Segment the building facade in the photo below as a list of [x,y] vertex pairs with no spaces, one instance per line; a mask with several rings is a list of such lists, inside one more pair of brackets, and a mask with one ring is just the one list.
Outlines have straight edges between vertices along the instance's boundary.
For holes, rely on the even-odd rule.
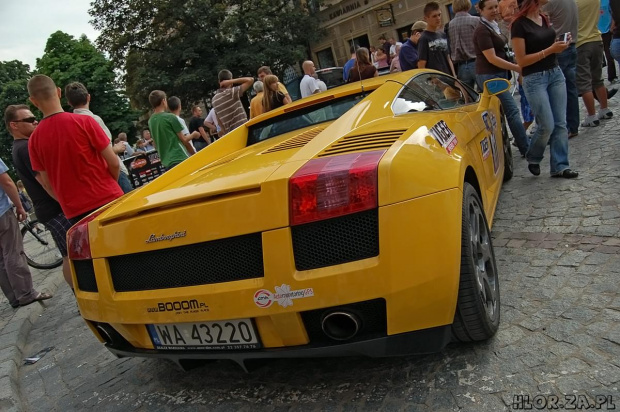
[[[429,0],[345,0],[334,1],[318,12],[321,29],[326,30],[326,36],[320,41],[310,45],[313,61],[321,68],[337,66],[343,66],[350,57],[350,47],[353,43],[359,47],[380,46],[379,37],[383,35],[387,38],[393,37],[397,41],[403,42],[409,37],[410,29],[414,22],[423,19],[423,7]],[[451,4],[439,2],[443,6],[442,13],[445,22],[449,21],[451,10]]]

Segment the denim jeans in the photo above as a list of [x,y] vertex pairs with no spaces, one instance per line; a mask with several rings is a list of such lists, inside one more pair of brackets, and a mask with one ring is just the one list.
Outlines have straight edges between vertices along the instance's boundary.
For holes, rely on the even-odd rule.
[[620,38],[616,39],[615,38],[611,40],[610,51],[613,58],[614,59],[620,64]]
[[569,132],[574,133],[578,133],[579,123],[579,107],[578,92],[576,82],[576,72],[577,52],[575,44],[571,44],[568,48],[557,56],[559,65],[565,78],[567,95],[566,121]]
[[[520,153],[524,156],[528,149],[529,143],[519,110],[514,98],[509,91],[506,91],[497,95],[500,101],[503,110],[506,116],[507,122],[511,132],[514,138]],[[506,72],[494,74],[477,74],[476,79],[479,90],[483,90],[483,85],[485,81],[496,78],[506,78]]]
[[554,69],[529,74],[523,78],[523,86],[527,99],[531,106],[538,127],[532,137],[526,157],[529,164],[540,164],[544,156],[544,152],[548,142],[550,146],[550,169],[551,175],[558,174],[569,168],[568,151],[568,135],[566,125],[566,91],[565,80],[560,68],[556,66]]
[[458,65],[457,73],[457,77],[459,80],[473,89],[475,85],[476,81],[475,66],[475,60],[466,63],[462,63]]
[[128,193],[132,191],[133,189],[129,178],[126,174],[121,171],[119,174],[118,183],[124,193]]
[[193,143],[196,150],[196,152],[197,152],[207,147],[208,143],[201,141],[194,140]]

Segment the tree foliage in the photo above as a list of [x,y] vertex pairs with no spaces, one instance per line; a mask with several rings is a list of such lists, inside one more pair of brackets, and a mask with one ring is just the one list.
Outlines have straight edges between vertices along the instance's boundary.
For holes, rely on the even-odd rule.
[[308,14],[298,1],[282,0],[147,0],[94,0],[89,10],[94,26],[102,32],[97,41],[98,46],[107,52],[118,67],[126,73],[127,93],[138,107],[148,108],[148,95],[151,90],[160,89],[180,97],[185,105],[203,100],[217,88],[217,73],[224,68],[231,70],[235,76],[246,75],[255,76],[258,67],[269,64],[276,75],[306,56],[308,43],[318,38],[320,34],[316,18]]
[[[29,104],[28,98],[27,85],[28,80],[31,76],[30,68],[28,65],[16,60],[11,61],[0,62],[0,107],[3,116],[7,106],[13,104]],[[6,163],[10,170],[9,172],[14,179],[16,177],[12,172],[12,146],[13,138],[6,129],[4,121],[0,121],[0,158]]]
[[[125,132],[130,136],[135,136],[135,128],[134,123],[137,119],[138,114],[130,109],[128,98],[119,93],[113,63],[97,50],[93,44],[84,36],[78,39],[61,31],[57,31],[50,36],[46,44],[44,55],[37,60],[37,72],[51,77],[57,85],[63,89],[70,82],[78,81],[85,85],[91,95],[90,110],[102,118],[114,136],[121,132]],[[65,110],[71,110],[63,96],[62,101]]]

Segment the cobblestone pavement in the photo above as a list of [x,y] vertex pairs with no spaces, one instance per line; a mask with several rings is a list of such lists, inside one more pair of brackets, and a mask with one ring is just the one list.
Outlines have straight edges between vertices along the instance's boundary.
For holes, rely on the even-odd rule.
[[272,361],[248,375],[231,362],[215,362],[185,373],[166,361],[115,358],[101,346],[82,322],[69,290],[64,285],[31,331],[24,356],[51,345],[56,348],[34,365],[20,367],[20,389],[26,408],[32,411],[60,411],[96,408],[101,411],[250,410],[330,410],[495,411],[525,408],[527,399],[516,395],[557,395],[561,406],[572,400],[578,407],[600,395],[609,395],[620,409],[620,298],[618,282],[620,275],[620,122],[615,118],[594,129],[584,130],[570,142],[572,167],[580,171],[578,180],[550,179],[546,162],[539,177],[530,175],[522,158],[515,159],[516,177],[504,186],[493,229],[501,282],[503,319],[497,336],[488,342],[474,345],[450,345],[439,354],[389,359],[324,359]]

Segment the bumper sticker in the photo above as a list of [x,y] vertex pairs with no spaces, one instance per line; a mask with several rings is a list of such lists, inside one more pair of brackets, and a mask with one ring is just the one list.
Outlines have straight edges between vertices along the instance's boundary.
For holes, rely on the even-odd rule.
[[491,150],[493,159],[494,173],[497,174],[499,169],[499,154],[496,140],[497,120],[495,114],[491,112],[486,111],[482,113],[482,119],[484,123],[486,128],[490,135]]
[[488,137],[486,137],[479,143],[481,144],[481,148],[483,159],[484,160],[486,160],[488,157],[490,153],[490,146]]
[[268,308],[276,301],[280,306],[284,307],[293,306],[293,300],[303,298],[314,296],[313,288],[309,288],[297,290],[291,290],[291,285],[283,284],[280,286],[275,286],[275,293],[265,289],[257,290],[254,295],[254,303],[260,308]]
[[450,155],[451,153],[458,143],[456,136],[452,130],[448,126],[445,121],[441,120],[430,129],[429,130],[429,134],[438,141],[441,145]]

